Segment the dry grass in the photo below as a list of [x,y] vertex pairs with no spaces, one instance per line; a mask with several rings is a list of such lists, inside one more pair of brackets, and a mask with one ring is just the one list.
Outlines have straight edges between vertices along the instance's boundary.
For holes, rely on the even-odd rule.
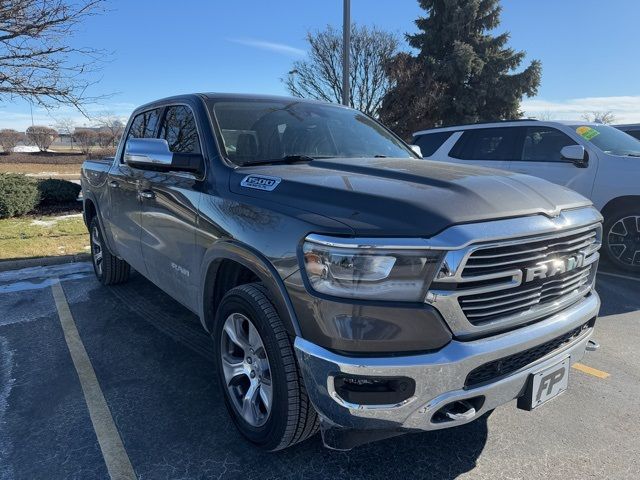
[[0,259],[12,259],[85,253],[89,251],[89,236],[80,214],[67,216],[29,216],[0,220]]
[[0,173],[21,173],[34,176],[45,177],[65,178],[69,177],[80,178],[80,172],[81,164],[50,164],[28,163],[0,163]]
[[21,164],[25,163],[46,164],[81,164],[87,157],[78,152],[72,153],[44,152],[12,152],[14,153],[0,155],[0,164]]

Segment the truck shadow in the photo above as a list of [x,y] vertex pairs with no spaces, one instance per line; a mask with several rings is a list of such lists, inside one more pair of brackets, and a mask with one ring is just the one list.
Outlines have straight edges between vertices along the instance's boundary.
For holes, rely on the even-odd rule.
[[[154,337],[159,333],[166,339],[152,341],[157,350],[145,359],[153,373],[145,378],[145,383],[158,375],[162,377],[163,390],[156,392],[150,387],[148,402],[161,411],[179,413],[180,423],[172,433],[179,438],[183,429],[188,428],[190,441],[177,448],[174,438],[158,438],[155,443],[164,445],[167,450],[162,455],[163,462],[172,463],[172,474],[189,472],[187,478],[319,478],[323,479],[336,478],[362,479],[425,478],[452,479],[473,469],[487,442],[487,417],[457,428],[431,432],[412,433],[364,445],[347,452],[332,451],[323,447],[320,434],[285,451],[269,453],[258,450],[243,439],[235,429],[225,409],[222,388],[211,368],[213,357],[210,339],[201,327],[197,318],[137,274],[128,284],[110,289],[104,294],[118,299],[118,310],[133,309],[138,319],[147,324],[145,338]],[[136,472],[152,478],[164,478],[167,472],[149,458],[132,458]],[[154,434],[151,426],[139,425],[132,436],[139,439],[152,436],[166,437],[166,432]],[[140,416],[145,416],[146,407],[141,406]],[[138,356],[137,352],[129,352],[126,356]],[[132,339],[137,333],[125,335]],[[158,452],[146,454],[153,458]],[[182,345],[178,349],[174,341]]]

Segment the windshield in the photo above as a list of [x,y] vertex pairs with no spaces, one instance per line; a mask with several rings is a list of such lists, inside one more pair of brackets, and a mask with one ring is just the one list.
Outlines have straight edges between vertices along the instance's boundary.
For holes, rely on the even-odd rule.
[[624,156],[640,156],[640,141],[624,132],[610,126],[604,125],[571,125],[579,135],[592,143],[601,150],[608,154]]
[[211,103],[210,108],[218,123],[227,158],[239,165],[274,161],[290,158],[303,158],[386,157],[415,158],[414,154],[395,136],[375,121],[358,111],[337,106],[290,100],[225,100]]

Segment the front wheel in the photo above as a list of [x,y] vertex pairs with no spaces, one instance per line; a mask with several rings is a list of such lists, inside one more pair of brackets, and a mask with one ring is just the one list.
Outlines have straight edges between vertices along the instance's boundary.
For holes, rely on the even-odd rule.
[[218,375],[225,399],[225,403],[234,423],[243,436],[256,445],[268,451],[280,450],[309,438],[318,430],[318,417],[307,396],[297,364],[291,340],[264,287],[259,284],[247,284],[232,289],[223,298],[218,309],[212,335],[213,336]]
[[609,216],[604,223],[603,234],[604,252],[606,257],[614,266],[631,272],[640,273],[640,207],[623,208]]

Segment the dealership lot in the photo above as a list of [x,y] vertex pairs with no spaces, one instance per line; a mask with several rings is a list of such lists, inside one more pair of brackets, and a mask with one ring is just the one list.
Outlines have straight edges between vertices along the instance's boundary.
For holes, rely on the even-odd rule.
[[[640,465],[640,352],[640,281],[631,277],[600,273],[597,288],[604,302],[595,337],[602,347],[584,358],[582,370],[572,369],[569,392],[531,414],[515,409],[515,402],[497,410],[489,419],[447,431],[407,435],[358,448],[348,453],[324,450],[319,436],[286,451],[274,455],[255,450],[238,435],[225,411],[221,391],[213,374],[211,345],[197,318],[137,274],[127,284],[110,288],[100,287],[87,263],[0,272],[0,479],[75,478],[108,478],[109,468],[130,466],[139,478],[353,478],[616,478],[636,478]],[[83,350],[97,381],[95,391],[86,383],[87,365],[82,364]],[[106,410],[90,410],[104,397]],[[77,329],[80,343],[74,343],[71,329]],[[120,451],[104,449],[114,444]]]

